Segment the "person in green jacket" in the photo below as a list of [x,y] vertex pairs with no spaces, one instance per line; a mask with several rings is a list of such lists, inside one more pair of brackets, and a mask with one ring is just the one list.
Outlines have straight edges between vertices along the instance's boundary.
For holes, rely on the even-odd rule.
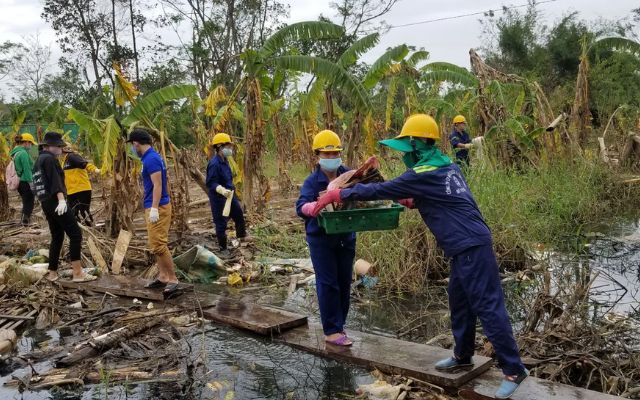
[[16,173],[20,179],[18,190],[22,200],[22,207],[21,222],[23,226],[29,225],[34,206],[34,195],[31,189],[33,161],[29,155],[29,151],[32,145],[37,145],[32,135],[28,133],[24,133],[16,136],[14,140],[16,144],[10,153],[10,155],[14,163]]

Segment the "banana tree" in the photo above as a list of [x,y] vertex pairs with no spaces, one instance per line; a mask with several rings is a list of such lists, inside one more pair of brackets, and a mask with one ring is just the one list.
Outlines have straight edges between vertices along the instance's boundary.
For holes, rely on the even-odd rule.
[[[260,49],[248,49],[241,55],[244,65],[243,76],[230,97],[230,101],[234,101],[242,89],[246,92],[245,109],[245,151],[243,163],[244,179],[244,202],[248,211],[263,210],[265,203],[265,199],[269,191],[267,179],[262,171],[262,156],[264,152],[265,138],[265,127],[261,81],[264,76],[269,74],[270,68],[277,66],[284,70],[299,70],[303,67],[303,72],[312,72],[312,67],[324,61],[310,56],[288,56],[279,54],[287,51],[292,43],[301,40],[319,40],[341,37],[344,32],[342,27],[330,23],[314,21],[289,25],[279,30],[266,40]],[[254,191],[254,183],[258,180],[258,188],[261,195],[257,202]]]
[[128,103],[132,106],[130,112],[120,123],[114,114],[102,119],[75,109],[69,110],[69,118],[74,120],[86,133],[88,141],[96,148],[102,173],[112,176],[110,203],[110,234],[115,235],[119,230],[119,226],[124,225],[129,229],[133,229],[132,217],[137,205],[140,194],[136,171],[137,161],[130,156],[125,146],[126,134],[126,127],[133,127],[141,124],[149,128],[154,136],[160,141],[160,149],[166,159],[166,147],[173,155],[175,160],[186,168],[199,184],[204,188],[204,178],[197,168],[192,168],[185,155],[178,150],[165,133],[162,125],[157,126],[154,122],[157,112],[167,103],[196,96],[197,88],[193,85],[176,85],[162,88],[139,99],[137,89],[123,76],[118,66],[113,66],[116,73],[115,103],[122,106]]

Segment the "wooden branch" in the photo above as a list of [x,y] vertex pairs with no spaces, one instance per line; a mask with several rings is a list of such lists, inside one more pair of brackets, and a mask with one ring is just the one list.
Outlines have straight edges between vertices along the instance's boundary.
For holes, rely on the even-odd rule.
[[160,318],[155,318],[146,322],[135,325],[128,325],[115,330],[96,337],[90,340],[79,348],[75,350],[67,356],[56,362],[56,367],[65,367],[73,365],[81,361],[95,356],[114,347],[123,341],[138,335],[159,324],[163,320]]

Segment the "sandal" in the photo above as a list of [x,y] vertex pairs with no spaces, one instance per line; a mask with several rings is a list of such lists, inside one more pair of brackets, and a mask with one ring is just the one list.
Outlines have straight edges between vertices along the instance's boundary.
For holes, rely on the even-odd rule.
[[84,274],[82,277],[78,278],[74,278],[73,277],[72,282],[79,283],[88,282],[96,280],[99,277],[92,275]]
[[174,283],[167,283],[167,284],[163,292],[164,299],[168,299],[176,296],[182,293],[182,289],[178,287],[180,286],[178,282]]
[[347,347],[352,345],[353,343],[346,335],[342,334],[341,336],[336,339],[332,340],[325,339],[326,343],[338,346]]
[[144,287],[148,289],[153,289],[166,287],[167,283],[161,281],[157,278],[151,282],[145,285]]

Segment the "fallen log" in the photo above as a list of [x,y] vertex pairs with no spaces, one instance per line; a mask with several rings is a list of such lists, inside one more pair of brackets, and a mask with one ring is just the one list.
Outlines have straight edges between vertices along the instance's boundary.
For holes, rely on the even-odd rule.
[[128,325],[106,333],[89,340],[88,342],[82,345],[67,356],[57,361],[54,365],[58,368],[71,366],[78,362],[95,356],[117,345],[123,341],[138,335],[159,324],[163,320],[160,318],[155,318],[139,324]]

